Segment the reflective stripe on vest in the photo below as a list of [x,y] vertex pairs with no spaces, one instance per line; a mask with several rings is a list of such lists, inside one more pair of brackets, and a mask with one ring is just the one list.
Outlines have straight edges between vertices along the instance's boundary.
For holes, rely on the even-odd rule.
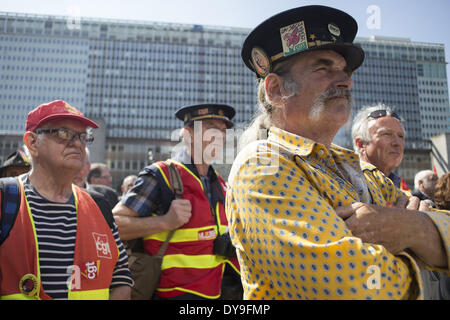
[[[203,239],[199,239],[199,234],[212,230],[216,233],[214,234],[217,235],[217,226],[208,226],[197,228],[180,229],[175,232],[170,242],[181,242],[196,241],[200,241]],[[166,231],[160,233],[149,236],[144,238],[144,240],[155,240],[159,241],[164,242],[168,235],[170,231]],[[227,226],[219,226],[220,235],[221,234],[225,233],[227,229]],[[207,240],[209,239],[204,239]]]
[[173,268],[191,268],[202,269],[215,268],[223,263],[227,260],[225,257],[216,255],[192,255],[176,254],[172,254],[164,257],[162,264],[162,270]]
[[[190,200],[193,207],[192,217],[190,221],[175,231],[162,262],[162,272],[160,285],[157,289],[159,295],[167,297],[179,295],[183,292],[192,293],[207,298],[216,298],[220,297],[221,282],[227,258],[212,253],[214,239],[220,234],[225,233],[228,227],[223,203],[217,202],[215,210],[211,207],[205,194],[201,180],[183,164],[172,160],[167,160],[175,165],[180,173],[184,187],[182,198]],[[166,239],[169,231],[159,233],[144,238],[144,246],[149,254],[156,254],[159,247]],[[164,162],[155,164],[168,187],[173,190],[168,178],[168,167]],[[192,275],[186,279],[185,272]],[[189,283],[190,279],[196,279],[194,283]],[[217,227],[216,221],[220,224]]]
[[70,291],[68,297],[69,300],[108,300],[109,298],[109,288],[107,289],[88,290],[86,291]]
[[[74,257],[74,271],[71,276],[74,277],[67,282],[72,284],[68,291],[68,299],[109,299],[109,286],[111,282],[113,271],[118,258],[118,249],[111,231],[100,210],[90,196],[84,191],[73,185],[73,191],[77,216],[77,226]],[[0,247],[0,272],[9,276],[0,277],[0,299],[19,299],[23,300],[36,299],[51,299],[44,291],[42,286],[39,262],[39,250],[34,222],[28,202],[25,195],[22,181],[19,178],[21,189],[21,203],[16,221],[9,236]],[[91,277],[85,272],[88,266],[92,266]],[[17,249],[23,252],[19,257]]]

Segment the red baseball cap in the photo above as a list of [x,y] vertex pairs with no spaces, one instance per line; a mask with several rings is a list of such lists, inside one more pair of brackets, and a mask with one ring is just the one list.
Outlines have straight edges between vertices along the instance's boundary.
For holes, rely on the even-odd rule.
[[26,122],[26,131],[33,131],[46,123],[53,121],[66,119],[79,121],[89,127],[98,128],[97,124],[91,120],[85,117],[80,111],[75,108],[71,106],[66,102],[62,100],[56,100],[51,102],[45,103],[40,105],[33,110],[29,112]]

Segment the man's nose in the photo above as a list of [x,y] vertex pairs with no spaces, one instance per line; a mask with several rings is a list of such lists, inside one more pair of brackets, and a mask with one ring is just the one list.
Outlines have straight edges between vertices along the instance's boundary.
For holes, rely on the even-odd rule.
[[341,71],[339,71],[337,75],[337,79],[335,83],[335,86],[339,88],[344,89],[350,90],[353,86],[354,82],[352,78],[352,74],[347,71],[343,70]]
[[403,138],[397,136],[392,140],[392,144],[397,147],[398,146],[399,146],[403,145],[404,141],[403,142]]

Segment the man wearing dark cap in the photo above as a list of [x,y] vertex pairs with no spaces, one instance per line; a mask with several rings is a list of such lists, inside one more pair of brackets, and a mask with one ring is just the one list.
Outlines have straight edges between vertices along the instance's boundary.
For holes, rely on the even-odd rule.
[[[175,230],[169,242],[162,264],[162,273],[155,299],[213,299],[240,298],[242,290],[238,276],[239,268],[228,234],[228,224],[224,209],[226,185],[222,178],[212,167],[211,163],[219,158],[224,146],[226,130],[233,127],[232,119],[236,111],[228,105],[216,104],[204,104],[185,107],[176,112],[176,117],[184,122],[182,133],[184,145],[171,159],[154,163],[141,171],[133,187],[113,210],[122,240],[128,240],[141,238],[146,252],[151,255],[155,255],[161,245],[168,237],[169,231]],[[169,168],[172,164],[178,173],[184,188],[180,199],[176,198],[174,192],[174,182]]]
[[0,177],[11,177],[18,176],[29,171],[30,169],[30,161],[24,151],[20,149],[18,149],[8,157],[0,168]]
[[[375,166],[368,166],[362,170],[358,156],[353,152],[332,144],[335,134],[349,119],[352,107],[351,88],[353,84],[352,73],[363,63],[364,51],[352,43],[357,33],[357,22],[345,12],[324,6],[306,6],[282,12],[263,22],[250,33],[243,45],[242,57],[246,65],[259,79],[259,114],[243,135],[241,142],[245,147],[238,155],[230,172],[226,209],[230,225],[230,234],[240,262],[245,299],[414,299],[423,297],[419,268],[423,262],[430,267],[440,267],[448,273],[448,253],[450,241],[448,231],[449,215],[441,213],[426,213],[406,209],[406,198]],[[418,210],[418,202],[411,202],[407,208]],[[386,208],[387,202],[397,203],[398,207]]]
[[[2,192],[2,200],[9,205],[1,207],[2,231],[9,234],[0,234],[2,241],[0,245],[0,299],[63,299],[76,300],[129,299],[132,282],[127,256],[118,234],[116,224],[109,225],[94,200],[83,190],[71,183],[82,167],[85,157],[85,146],[93,141],[89,128],[98,128],[97,124],[84,116],[81,112],[60,99],[38,106],[28,114],[24,142],[30,153],[32,168],[30,173],[19,176],[17,182],[20,200],[12,195],[13,181],[3,185],[9,192]],[[17,212],[9,209],[14,206],[20,205]]]

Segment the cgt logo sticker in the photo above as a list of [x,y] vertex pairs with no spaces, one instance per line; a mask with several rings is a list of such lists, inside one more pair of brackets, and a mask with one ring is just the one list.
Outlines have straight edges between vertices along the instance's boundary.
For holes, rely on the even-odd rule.
[[100,260],[97,260],[95,263],[94,261],[85,263],[84,269],[81,273],[84,277],[90,280],[96,279],[98,276],[100,268]]
[[101,234],[100,234],[93,232],[92,234],[94,239],[97,252],[97,256],[100,258],[105,258],[112,259],[112,256],[109,244],[107,235]]

